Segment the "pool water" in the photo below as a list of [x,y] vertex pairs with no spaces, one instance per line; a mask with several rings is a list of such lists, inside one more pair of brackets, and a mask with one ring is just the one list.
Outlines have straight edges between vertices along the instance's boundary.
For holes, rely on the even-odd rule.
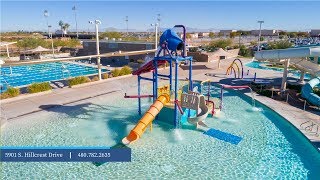
[[[271,63],[263,62],[254,61],[244,64],[248,67],[254,68],[267,70],[271,70],[276,71],[283,72],[284,69],[282,68],[274,68],[265,66],[266,64],[270,64]],[[290,69],[288,71],[290,76],[291,73],[292,76],[296,78],[300,78],[300,74],[298,70],[294,70]],[[311,78],[310,74],[305,74],[305,79],[309,79]]]
[[28,65],[8,67],[1,67],[0,72],[1,70],[0,82],[2,87],[2,91],[6,89],[8,85],[12,87],[24,86],[29,84],[43,82],[59,80],[65,79],[71,77],[82,76],[94,74],[98,74],[98,69],[94,67],[87,66],[79,64],[63,62],[54,62],[50,63],[44,63],[40,64]]
[[[225,91],[224,97],[223,110],[217,117],[208,117],[205,122],[210,127],[239,136],[243,138],[240,143],[236,145],[210,137],[199,131],[188,129],[175,129],[171,126],[160,122],[154,123],[152,133],[148,129],[137,142],[131,145],[132,151],[132,163],[109,163],[96,167],[91,162],[79,163],[43,163],[39,162],[27,163],[1,163],[1,171],[3,179],[138,179],[249,179],[317,179],[320,175],[320,154],[315,147],[290,124],[280,116],[268,108],[259,103],[253,109],[251,99],[235,91]],[[80,102],[59,107],[26,116],[22,119],[9,121],[1,131],[1,145],[6,146],[113,146],[120,142],[136,124],[140,117],[137,112],[137,99],[123,99],[123,92],[106,96],[102,96]],[[143,113],[147,110],[151,102],[145,98],[142,102]],[[218,89],[212,89],[212,96],[218,96]]]

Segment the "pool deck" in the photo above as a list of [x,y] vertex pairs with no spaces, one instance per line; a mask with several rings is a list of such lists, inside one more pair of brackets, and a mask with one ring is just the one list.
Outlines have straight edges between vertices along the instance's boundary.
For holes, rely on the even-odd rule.
[[[23,118],[25,115],[29,115],[44,110],[40,105],[47,105],[46,108],[50,108],[55,106],[64,105],[100,96],[106,97],[111,95],[114,93],[122,93],[127,92],[130,88],[130,92],[136,92],[137,80],[136,76],[127,76],[125,77],[111,78],[97,82],[89,83],[83,86],[74,88],[69,88],[55,89],[50,93],[41,94],[38,96],[27,97],[14,99],[6,102],[1,102],[1,116],[7,118],[7,120]],[[256,94],[255,99],[271,108],[285,118],[305,135],[315,146],[320,147],[320,137],[309,133],[299,126],[304,122],[311,121],[320,124],[320,112],[314,113],[305,111],[289,105],[284,102],[277,101],[267,97],[261,96]],[[193,65],[193,80],[197,80],[200,81],[209,79],[213,82],[225,84],[235,85],[239,83],[238,81],[232,81],[229,76],[225,75],[225,71],[232,61],[234,59],[228,59],[221,61],[221,68],[218,70],[217,61],[206,63],[201,63],[199,62]],[[245,67],[245,70],[250,69],[251,74],[256,72],[258,78],[276,79],[279,80],[282,76],[282,72],[268,71],[260,69],[256,69]],[[179,70],[179,78],[184,79],[188,77],[188,67],[182,66]],[[168,72],[168,69],[160,69],[164,74]],[[244,63],[251,61],[251,59],[243,59]],[[143,81],[142,85],[151,83]],[[151,77],[151,72],[145,75]],[[210,76],[206,75],[208,73],[212,74]]]

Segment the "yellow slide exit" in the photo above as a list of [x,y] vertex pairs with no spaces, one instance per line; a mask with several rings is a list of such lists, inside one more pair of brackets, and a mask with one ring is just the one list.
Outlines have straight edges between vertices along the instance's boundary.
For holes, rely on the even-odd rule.
[[136,126],[132,129],[128,136],[122,139],[122,143],[127,145],[128,144],[132,143],[140,138],[145,131],[149,124],[152,123],[152,122],[158,113],[160,112],[164,105],[170,101],[170,98],[168,94],[161,94],[157,99],[150,107],[149,109],[143,116],[139,121]]

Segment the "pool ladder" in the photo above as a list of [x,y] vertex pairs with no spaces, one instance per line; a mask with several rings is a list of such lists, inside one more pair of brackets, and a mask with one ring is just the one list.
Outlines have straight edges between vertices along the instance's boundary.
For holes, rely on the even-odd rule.
[[319,135],[320,131],[319,133],[320,129],[319,124],[316,123],[311,120],[307,121],[303,123],[300,124],[300,127],[304,129],[305,131],[315,135],[315,136],[319,136],[320,134]]

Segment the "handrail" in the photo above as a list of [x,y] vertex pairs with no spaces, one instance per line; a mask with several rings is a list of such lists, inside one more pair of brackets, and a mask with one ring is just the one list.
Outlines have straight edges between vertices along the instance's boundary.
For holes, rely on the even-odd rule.
[[212,115],[215,114],[215,106],[214,101],[208,100],[206,100],[206,104],[208,105],[208,103],[212,103],[213,106],[212,109],[211,113]]
[[223,104],[223,90],[224,88],[229,89],[238,89],[249,88],[251,92],[252,99],[252,103],[254,107],[255,105],[255,100],[253,91],[251,87],[246,85],[242,86],[234,86],[223,84],[221,84],[220,100],[220,107],[219,107],[221,111]]
[[124,99],[125,98],[149,98],[154,96],[152,95],[132,95],[130,96],[129,94],[129,96],[125,93]]
[[207,82],[209,82],[210,84],[211,80],[209,79],[205,80],[200,82],[202,83],[200,83],[201,85]]
[[200,85],[202,86],[204,83],[208,82],[208,91],[206,95],[208,98],[207,100],[209,101],[211,89],[211,85],[209,84],[211,84],[211,80],[209,79],[208,79],[204,81],[201,81]]
[[239,89],[246,88],[250,88],[250,87],[246,85],[242,86],[234,86],[222,84],[223,89],[224,88],[231,89]]
[[176,100],[174,101],[178,108],[181,114],[183,114],[183,112],[182,108],[178,102],[178,100]]

